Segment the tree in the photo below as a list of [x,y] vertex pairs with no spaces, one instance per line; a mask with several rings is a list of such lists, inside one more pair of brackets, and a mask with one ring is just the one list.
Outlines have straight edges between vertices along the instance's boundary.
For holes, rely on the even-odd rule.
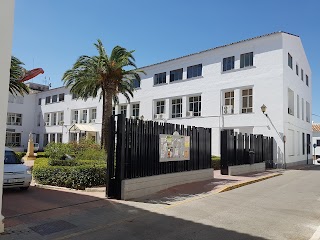
[[98,56],[88,56],[84,55],[79,57],[77,61],[74,63],[73,67],[65,72],[63,77],[64,85],[69,88],[71,93],[75,94],[76,97],[86,100],[91,97],[95,98],[99,96],[103,103],[102,129],[101,146],[103,146],[107,153],[109,146],[109,142],[108,138],[110,130],[110,122],[112,114],[112,100],[116,105],[118,102],[118,94],[120,93],[124,95],[128,102],[130,102],[130,97],[133,97],[134,86],[133,85],[134,81],[140,82],[141,79],[139,74],[144,72],[136,68],[135,59],[132,55],[134,51],[128,51],[124,48],[120,46],[114,47],[110,55],[108,55],[100,39],[96,41],[98,42],[94,44],[98,52]]
[[28,94],[29,92],[29,88],[21,81],[25,75],[26,74],[26,70],[21,66],[25,64],[22,62],[17,58],[13,56],[12,56],[11,60],[10,77],[9,88],[9,92],[13,95],[21,95]]

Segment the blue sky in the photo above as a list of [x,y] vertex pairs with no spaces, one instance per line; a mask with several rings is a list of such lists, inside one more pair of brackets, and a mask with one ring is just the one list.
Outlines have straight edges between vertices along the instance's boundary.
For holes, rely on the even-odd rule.
[[[56,0],[52,1],[34,0],[16,0],[15,13],[15,23],[13,49],[13,54],[25,63],[27,69],[42,67],[46,73],[37,77],[34,82],[44,83],[44,79],[50,77],[52,87],[57,87],[62,85],[61,79],[64,71],[71,67],[77,58],[81,55],[92,55],[96,54],[93,44],[99,37],[109,51],[116,45],[120,45],[130,50],[136,50],[135,56],[138,67],[158,62],[229,43],[281,30],[296,34],[301,37],[312,70],[313,94],[313,113],[320,115],[320,102],[317,97],[317,91],[320,85],[318,80],[320,76],[319,61],[320,57],[319,30],[320,17],[319,19],[320,1],[316,0],[295,1],[289,0],[270,0],[266,1],[250,0],[230,0],[226,1],[216,0],[199,0],[195,1],[175,0],[148,1],[144,0],[80,0]],[[320,117],[313,116],[314,121],[320,122]]]

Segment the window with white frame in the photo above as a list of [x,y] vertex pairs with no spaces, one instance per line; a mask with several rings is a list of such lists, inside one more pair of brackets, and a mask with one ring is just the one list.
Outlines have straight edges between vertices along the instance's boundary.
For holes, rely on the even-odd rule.
[[301,111],[302,109],[301,116],[302,116],[301,119],[304,120],[304,100],[302,97],[301,102]]
[[187,67],[187,78],[192,78],[200,76],[202,76],[202,64],[200,64],[196,65]]
[[78,110],[74,110],[72,114],[72,121],[73,125],[74,123],[78,123],[79,115],[79,111]]
[[37,117],[37,126],[40,126],[41,118],[41,114],[39,113]]
[[70,133],[70,141],[73,142],[77,142],[77,133]]
[[189,97],[189,111],[192,112],[193,112],[193,116],[201,116],[201,96],[191,96],[193,97]]
[[52,113],[52,120],[51,125],[57,125],[57,113],[55,112],[56,113]]
[[87,123],[87,118],[88,114],[87,109],[84,109],[82,112],[82,116],[81,123]]
[[94,119],[95,121],[97,113],[97,109],[96,108],[92,108],[91,111],[91,119]]
[[294,93],[289,87],[288,90],[288,114],[292,115],[293,117],[294,115]]
[[293,60],[291,55],[290,54],[289,52],[288,54],[288,65],[292,70],[293,66]]
[[299,67],[297,63],[296,65],[296,75],[300,76],[299,75]]
[[139,116],[139,104],[132,104],[132,117],[134,117],[138,118]]
[[165,101],[163,100],[159,100],[161,101],[157,101],[156,104],[156,114],[164,114],[165,112]]
[[244,68],[246,67],[253,66],[253,52],[248,52],[250,53],[245,53],[240,55],[240,68]]
[[64,112],[62,111],[63,112],[59,112],[59,125],[62,125],[64,122]]
[[120,113],[126,117],[127,115],[127,105],[121,105],[120,108]]
[[5,145],[9,147],[20,147],[21,145],[21,133],[7,132],[6,133],[6,140]]
[[44,116],[44,118],[45,126],[49,126],[50,122],[50,114],[49,113],[45,113]]
[[242,90],[242,113],[252,113],[253,111],[253,95],[252,88],[248,89],[246,89]]
[[133,85],[133,88],[140,88],[141,82],[141,81],[137,79],[133,79],[133,83],[132,81]]
[[300,99],[298,94],[297,97],[297,118],[300,118]]
[[301,80],[304,81],[304,72],[302,68],[301,69]]
[[223,71],[226,71],[234,69],[234,64],[235,58],[234,56],[230,56],[232,57],[223,58]]
[[49,134],[44,134],[43,143],[43,147],[47,146],[47,145],[49,142]]
[[178,99],[172,99],[171,103],[172,105],[172,112],[171,117],[173,118],[177,118],[182,117],[182,99],[180,98]]
[[170,82],[179,81],[177,80],[182,80],[183,73],[183,69],[181,68],[182,69],[178,69],[170,71]]
[[7,125],[14,125],[21,126],[22,124],[22,114],[16,113],[7,113]]
[[306,121],[310,123],[310,116],[311,118],[310,111],[310,103],[306,101]]
[[64,98],[65,94],[63,93],[61,94],[59,94],[59,102],[65,101],[64,100]]
[[45,100],[45,104],[50,104],[51,102],[51,96],[47,96]]
[[234,91],[227,91],[229,92],[225,92],[224,95],[224,105],[228,106],[232,105],[230,106],[234,106]]
[[38,100],[38,105],[42,105],[41,104],[42,99],[40,97]]
[[63,137],[62,133],[57,133],[57,143],[62,143],[62,137]]
[[306,77],[306,85],[309,86],[309,78],[307,74]]
[[56,134],[55,133],[51,133],[50,136],[50,144],[52,142],[56,142]]
[[159,73],[154,75],[154,85],[162,84],[166,83],[166,72],[162,72],[164,73]]
[[52,98],[52,103],[56,103],[58,100],[58,95],[53,95]]

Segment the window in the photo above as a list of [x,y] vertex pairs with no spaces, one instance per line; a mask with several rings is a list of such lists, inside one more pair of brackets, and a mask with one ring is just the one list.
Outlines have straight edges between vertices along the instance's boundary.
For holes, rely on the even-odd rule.
[[304,119],[304,100],[302,97],[301,101],[302,115],[301,113],[302,119],[303,121]]
[[310,103],[306,101],[306,121],[310,123]]
[[58,95],[53,95],[52,98],[52,103],[56,103],[58,100]]
[[223,58],[223,71],[226,71],[234,69],[234,61],[235,57],[234,56],[230,56],[232,57]]
[[196,96],[192,97],[189,97],[189,111],[192,111],[193,112],[193,116],[201,116],[201,96]]
[[302,68],[301,69],[301,80],[304,81],[304,72]]
[[253,52],[248,52],[250,53],[241,54],[240,57],[240,68],[249,67],[249,66],[253,66]]
[[310,134],[307,134],[307,143],[306,141],[307,147],[307,154],[310,154],[311,152],[311,141]]
[[228,91],[230,92],[225,92],[224,97],[225,95],[225,100],[224,105],[230,105],[234,106],[234,91]]
[[70,133],[70,141],[72,142],[76,142],[77,140],[77,133]]
[[288,90],[288,114],[292,115],[293,117],[294,115],[294,93],[289,87]]
[[133,79],[133,88],[140,88],[140,81],[137,79]]
[[164,114],[165,112],[165,101],[163,100],[159,101],[157,101],[156,104],[156,114]]
[[182,100],[181,98],[179,99],[173,99],[172,102],[172,113],[171,117],[174,118],[182,117]]
[[97,112],[96,108],[93,108],[91,111],[91,119],[96,119],[96,116]]
[[59,125],[62,125],[64,122],[64,112],[60,112],[59,115]]
[[40,134],[35,134],[35,143],[38,143],[39,145],[40,139]]
[[50,136],[50,142],[56,142],[56,134],[55,133],[51,133]]
[[318,147],[319,145],[320,147],[320,140],[315,140],[318,142],[316,143]]
[[72,99],[77,99],[77,95],[74,93],[72,93]]
[[138,118],[139,116],[139,104],[132,104],[132,116]]
[[57,125],[57,113],[52,113],[52,121],[51,125]]
[[21,133],[18,133],[6,132],[6,140],[5,145],[11,147],[20,147],[21,145]]
[[297,95],[297,118],[300,118],[300,106],[299,108],[300,102],[299,95]]
[[179,81],[177,80],[182,80],[183,71],[182,67],[181,69],[177,69],[177,70],[170,71],[170,82]]
[[45,125],[45,126],[49,126],[50,122],[50,114],[49,113],[45,113],[44,117]]
[[115,107],[112,107],[112,114],[114,117],[115,113]]
[[57,133],[57,141],[58,143],[62,143],[62,137],[63,137],[62,133]]
[[73,112],[72,123],[78,123],[78,120],[79,112],[80,111],[76,110]]
[[127,112],[127,105],[123,105],[121,106],[120,107],[120,113],[124,115],[126,118]]
[[296,65],[296,75],[300,76],[299,75],[299,68],[297,64]]
[[22,124],[22,114],[14,113],[7,113],[7,125],[14,125],[21,126]]
[[61,94],[59,94],[59,102],[65,101],[64,100],[64,98],[65,94],[63,93]]
[[87,117],[88,113],[86,109],[82,111],[82,119],[81,123],[87,123]]
[[166,72],[162,72],[164,73],[155,74],[154,77],[154,85],[162,84],[166,83]]
[[51,102],[51,96],[47,96],[49,97],[46,97],[45,104],[50,104]]
[[41,98],[39,98],[38,101],[38,105],[41,105]]
[[293,64],[291,63],[293,63],[292,59],[292,55],[291,57],[290,53],[288,53],[288,66],[292,69],[293,68]]
[[253,99],[252,89],[244,89],[246,90],[242,90],[242,113],[252,113],[253,111],[253,106],[252,101],[253,101],[252,97]]
[[305,155],[305,133],[302,133],[302,155]]
[[309,79],[307,74],[306,77],[306,85],[309,86]]
[[40,126],[41,118],[41,114],[39,113],[37,117],[37,126]]
[[187,69],[187,78],[191,78],[195,77],[202,76],[202,64],[197,64],[199,65],[189,66]]

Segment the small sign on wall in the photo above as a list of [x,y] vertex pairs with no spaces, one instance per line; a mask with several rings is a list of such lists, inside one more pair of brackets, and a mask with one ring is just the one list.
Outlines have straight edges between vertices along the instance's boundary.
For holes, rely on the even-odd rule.
[[160,155],[159,159],[160,162],[177,161],[190,160],[190,136],[180,136],[178,132],[174,132],[174,134],[173,135],[161,134],[159,136],[159,142],[160,146],[159,147]]

